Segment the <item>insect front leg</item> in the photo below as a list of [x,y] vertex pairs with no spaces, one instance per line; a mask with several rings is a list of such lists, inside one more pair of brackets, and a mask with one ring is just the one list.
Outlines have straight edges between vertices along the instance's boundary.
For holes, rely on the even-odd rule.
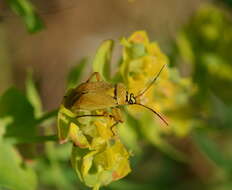
[[94,74],[93,72],[87,81],[86,80],[87,83],[91,81],[93,78],[93,77],[97,77],[96,78],[97,81],[101,81],[101,77],[99,73],[98,72],[94,72]]
[[104,113],[105,117],[109,117],[113,119],[115,121],[110,127],[111,133],[112,131],[113,136],[117,136],[117,133],[114,132],[114,127],[120,123],[124,122],[123,121],[121,115],[121,110],[118,108],[112,108],[112,112],[110,113],[106,112]]
[[113,130],[115,126],[119,124],[121,122],[116,121],[111,127],[110,125],[111,132],[113,133],[113,137],[114,136],[118,135],[113,131],[115,130]]
[[116,121],[115,122],[110,128],[114,136],[118,135],[114,132],[114,127],[120,123],[124,122],[123,121],[120,108],[114,107],[113,109],[112,107],[112,112],[110,116],[112,118]]
[[122,116],[120,108],[116,107],[112,108],[112,116],[115,120],[116,122],[120,123],[124,122]]
[[114,123],[109,127],[114,137],[115,136],[118,134],[114,132],[114,127],[118,124],[123,122],[121,115],[121,110],[118,108],[112,108],[112,112],[110,113],[106,111],[103,112],[103,114],[89,114],[81,115],[74,117],[78,119],[78,118],[87,117],[102,117],[109,118],[113,119]]
[[85,115],[80,115],[75,117],[75,118],[88,117],[109,117],[104,114],[87,114]]

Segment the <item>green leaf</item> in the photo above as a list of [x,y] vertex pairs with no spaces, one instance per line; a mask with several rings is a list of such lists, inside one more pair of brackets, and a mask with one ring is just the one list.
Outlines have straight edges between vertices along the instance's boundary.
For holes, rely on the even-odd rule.
[[110,63],[112,55],[113,45],[114,44],[113,40],[107,40],[102,43],[98,49],[94,59],[93,62],[93,71],[95,72],[99,72],[103,79],[103,80],[108,81],[110,80]]
[[24,21],[29,32],[33,33],[38,31],[44,28],[44,26],[41,19],[39,17],[35,10],[35,9],[32,4],[29,0],[8,0],[6,1],[14,13],[20,16],[21,16]]
[[61,144],[66,143],[69,139],[70,127],[71,123],[76,124],[77,127],[78,125],[78,121],[75,119],[76,115],[74,113],[67,109],[62,105],[61,104],[59,111],[58,110],[57,125],[57,129],[59,141]]
[[33,80],[33,77],[32,72],[28,72],[26,83],[26,94],[28,99],[32,106],[33,106],[34,110],[35,117],[40,117],[42,113],[42,105],[40,97],[36,88],[35,84]]
[[145,45],[143,44],[136,43],[132,43],[131,48],[130,46],[130,50],[128,47],[128,52],[130,55],[131,59],[136,59],[140,57],[144,56],[148,53],[146,53]]
[[35,190],[37,185],[37,181],[35,172],[30,168],[24,165],[23,164],[21,158],[12,145],[9,144],[0,139],[0,190],[2,186],[4,188],[2,189],[23,190]]
[[42,143],[50,141],[58,141],[58,137],[55,135],[50,135],[46,136],[40,136],[26,137],[28,138],[21,137],[23,138],[17,137],[16,139],[10,140],[10,143],[13,144],[18,144],[22,143],[23,144],[28,143],[32,144],[30,143]]
[[86,58],[85,58],[81,60],[79,64],[78,64],[72,68],[68,75],[67,82],[68,89],[73,88],[75,88],[80,81],[81,78],[88,62]]
[[11,88],[5,92],[0,99],[0,118],[10,117],[13,121],[7,124],[5,136],[10,137],[21,137],[19,138],[25,137],[23,138],[31,137],[36,135],[36,130],[35,126],[36,122],[34,115],[34,111],[32,106],[28,100],[26,98],[21,92],[14,88]]
[[37,118],[36,123],[39,124],[40,124],[52,118],[57,116],[58,112],[58,110],[54,110],[47,112],[42,115],[41,117]]

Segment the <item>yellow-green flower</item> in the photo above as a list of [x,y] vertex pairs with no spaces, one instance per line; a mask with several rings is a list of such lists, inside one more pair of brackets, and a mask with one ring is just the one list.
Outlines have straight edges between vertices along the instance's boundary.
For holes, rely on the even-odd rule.
[[[196,89],[189,78],[181,78],[178,72],[174,69],[168,67],[169,62],[168,59],[156,43],[149,41],[147,34],[143,31],[138,31],[133,34],[127,39],[122,39],[123,51],[123,62],[120,69],[122,75],[124,80],[128,87],[130,92],[132,92],[136,95],[149,84],[150,81],[155,77],[162,67],[163,65],[167,65],[165,69],[162,72],[155,84],[140,98],[140,102],[154,109],[159,112],[164,114],[168,119],[170,127],[163,130],[164,131],[172,131],[181,136],[186,135],[192,125],[191,116],[185,121],[181,124],[182,119],[182,114],[180,113],[177,118],[168,113],[174,112],[184,105],[188,103],[189,97],[193,94]],[[136,108],[134,107],[129,109],[131,113],[143,115],[144,114],[140,112],[142,108],[138,107]]]
[[88,149],[81,149],[77,147],[73,146],[72,159],[72,164],[78,174],[80,178],[87,186],[92,187],[96,189],[102,186],[108,185],[110,183],[124,177],[131,171],[128,159],[129,159],[129,154],[119,139],[112,139],[107,142],[107,146],[103,149],[101,151],[95,150],[92,151]]

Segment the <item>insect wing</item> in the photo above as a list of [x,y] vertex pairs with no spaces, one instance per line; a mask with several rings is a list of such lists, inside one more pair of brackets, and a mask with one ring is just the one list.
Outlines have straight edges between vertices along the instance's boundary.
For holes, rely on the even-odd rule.
[[115,107],[117,104],[115,99],[111,96],[107,94],[103,91],[101,92],[91,92],[81,95],[79,99],[74,103],[73,108],[73,109],[88,110],[92,110],[103,109],[111,107]]
[[112,89],[113,91],[114,86],[111,84],[104,82],[100,81],[102,82],[88,82],[80,84],[75,90],[76,92],[81,93],[79,92],[83,93],[96,92],[108,91]]

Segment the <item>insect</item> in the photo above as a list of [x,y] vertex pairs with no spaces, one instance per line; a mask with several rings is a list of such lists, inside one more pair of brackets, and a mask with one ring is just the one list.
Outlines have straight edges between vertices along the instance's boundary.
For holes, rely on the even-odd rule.
[[[111,84],[101,80],[100,74],[98,72],[94,72],[87,81],[81,84],[75,88],[70,90],[64,98],[63,105],[68,109],[69,109],[75,113],[81,110],[93,111],[96,110],[110,108],[112,109],[112,115],[108,115],[104,114],[98,115],[94,114],[82,115],[77,116],[77,118],[84,117],[114,117],[115,123],[111,128],[121,122],[123,122],[120,112],[120,107],[125,106],[134,105],[138,105],[150,110],[155,114],[168,126],[168,123],[160,114],[153,109],[143,104],[139,103],[138,98],[145,94],[149,89],[155,82],[161,73],[165,65],[163,65],[159,72],[154,78],[136,97],[133,93],[129,93],[124,84],[123,83]],[[91,83],[91,80],[96,76],[96,81]]]

